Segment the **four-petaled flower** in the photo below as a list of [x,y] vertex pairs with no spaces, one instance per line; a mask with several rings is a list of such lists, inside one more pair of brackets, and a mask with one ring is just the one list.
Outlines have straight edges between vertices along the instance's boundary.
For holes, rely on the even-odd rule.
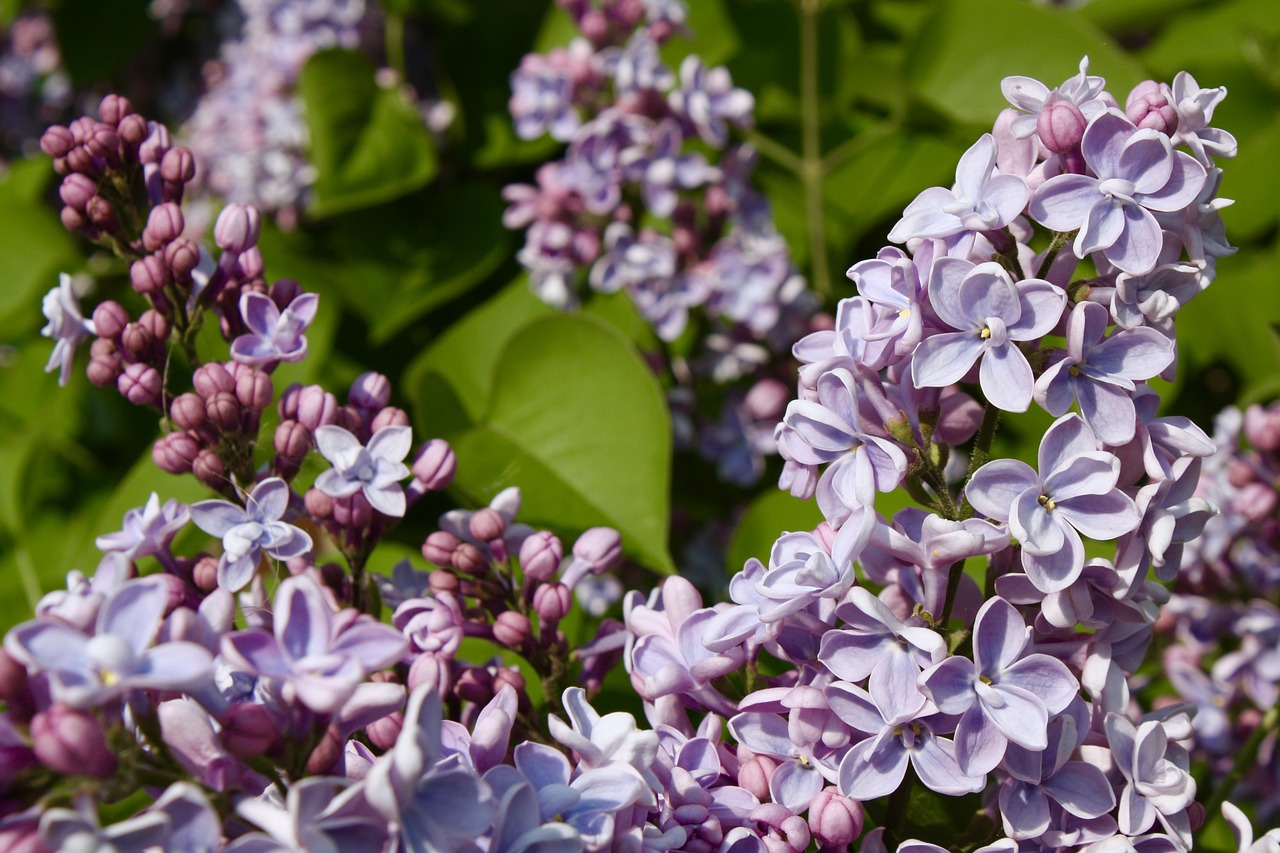
[[231,346],[231,356],[237,362],[253,365],[271,365],[277,362],[298,362],[306,357],[308,347],[304,332],[314,319],[318,305],[318,294],[303,293],[295,297],[282,313],[271,297],[252,291],[245,291],[240,298],[240,312],[249,333],[236,337]]
[[403,489],[399,484],[411,471],[403,462],[412,447],[412,430],[405,426],[385,426],[373,435],[367,445],[362,445],[352,433],[341,427],[329,425],[318,428],[314,434],[319,452],[335,466],[317,477],[315,487],[332,498],[349,497],[361,491],[374,509],[387,516],[402,517],[408,504]]
[[59,286],[52,289],[45,295],[42,305],[43,312],[48,321],[41,331],[42,335],[55,340],[55,346],[44,371],[59,370],[59,385],[67,385],[73,364],[75,349],[82,340],[96,333],[92,320],[86,320],[82,315],[71,275],[61,273],[59,279]]
[[281,520],[288,508],[290,488],[281,478],[269,478],[259,483],[246,495],[244,508],[224,500],[207,500],[191,505],[190,512],[195,524],[210,535],[222,537],[224,550],[217,569],[217,585],[232,592],[240,590],[249,583],[256,571],[262,551],[282,561],[302,555],[312,548],[312,540],[306,532]]

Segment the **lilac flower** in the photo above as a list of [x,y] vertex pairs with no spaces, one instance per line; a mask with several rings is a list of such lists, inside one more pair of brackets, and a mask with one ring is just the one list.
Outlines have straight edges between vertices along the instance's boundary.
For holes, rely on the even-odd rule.
[[973,632],[973,662],[955,655],[926,670],[919,678],[919,686],[944,714],[962,714],[956,728],[956,757],[961,770],[972,776],[985,775],[1001,761],[1010,742],[1036,752],[1046,749],[1049,715],[1061,712],[1076,695],[1080,685],[1061,661],[1043,654],[1024,654],[1028,639],[1027,627],[1014,607],[1001,598],[990,599],[979,612]]
[[629,165],[629,169],[642,184],[644,201],[649,212],[659,217],[669,217],[675,209],[678,198],[677,190],[693,189],[714,178],[718,173],[707,164],[705,157],[697,153],[681,154],[682,136],[678,124],[671,119],[660,123],[654,131],[653,146],[649,152]]
[[47,673],[54,699],[79,709],[99,706],[134,689],[194,691],[213,678],[213,657],[202,646],[186,642],[172,642],[153,646],[168,603],[169,587],[157,576],[128,581],[107,597],[98,613],[92,637],[58,622],[42,619],[26,622],[12,629],[5,638],[5,651],[33,671]]
[[728,70],[722,67],[707,69],[697,55],[690,55],[682,62],[680,70],[680,89],[670,92],[669,101],[672,109],[687,119],[704,141],[716,148],[722,148],[728,141],[728,125],[747,127],[751,126],[755,100],[749,92],[734,87]]
[[304,333],[314,319],[318,306],[319,296],[313,293],[302,293],[295,297],[283,313],[269,296],[253,291],[246,291],[240,297],[240,312],[249,333],[239,336],[231,344],[231,354],[234,360],[241,363],[262,366],[283,362],[299,362],[307,356],[307,342]]
[[1008,749],[1003,762],[1010,775],[1001,784],[999,795],[1000,814],[1007,835],[1015,839],[1040,837],[1051,825],[1050,803],[1054,801],[1071,814],[1088,820],[1110,813],[1116,804],[1115,796],[1105,774],[1100,768],[1087,762],[1069,760],[1083,738],[1072,716],[1064,714],[1049,721],[1048,746],[1038,754],[1013,744]]
[[274,787],[269,787],[261,798],[243,798],[234,808],[238,816],[264,831],[241,836],[226,847],[224,853],[313,853],[331,850],[381,850],[386,836],[386,829],[369,811],[364,802],[363,786],[348,779],[329,777],[311,777],[292,782],[283,799]]
[[991,134],[985,134],[961,157],[956,170],[956,182],[953,188],[934,187],[923,191],[905,208],[903,216],[887,235],[890,242],[901,243],[916,237],[946,238],[950,254],[960,257],[968,256],[978,233],[998,230],[1010,224],[1026,206],[1029,193],[1025,180],[1013,175],[992,176],[997,153],[995,143]]
[[605,252],[593,267],[590,276],[591,286],[597,291],[610,293],[656,279],[668,279],[676,273],[676,254],[671,239],[650,230],[644,230],[637,236],[626,223],[611,223],[605,232]]
[[976,472],[964,490],[968,501],[980,512],[992,519],[1008,522],[1012,534],[1022,546],[1022,564],[1032,582],[1045,593],[1067,588],[1079,575],[1084,565],[1084,548],[1079,534],[1102,540],[1114,539],[1135,528],[1140,519],[1133,501],[1116,487],[1120,462],[1109,453],[1098,451],[1094,434],[1078,415],[1071,414],[1058,419],[1048,430],[1041,442],[1038,458],[1041,475],[1020,460],[1000,459],[988,463]]
[[623,765],[610,765],[591,768],[574,774],[570,763],[561,752],[545,745],[528,742],[517,745],[514,751],[515,768],[527,779],[534,789],[542,822],[562,821],[576,830],[587,850],[596,851],[610,849],[615,832],[616,816],[643,800],[646,790],[643,780],[630,768]]
[[409,644],[395,628],[366,620],[337,620],[321,588],[308,575],[296,575],[282,581],[275,595],[273,632],[257,629],[236,632],[223,637],[222,656],[226,661],[248,672],[282,681],[284,699],[289,702],[296,700],[317,713],[332,714],[343,706],[369,674],[377,671],[400,659]]
[[593,51],[586,39],[575,39],[566,50],[554,50],[546,57],[536,54],[526,55],[510,79],[512,91],[509,108],[515,122],[516,135],[523,139],[534,139],[547,132],[558,141],[567,143],[581,124],[581,119],[574,107],[575,77],[592,70]]
[[1006,76],[1001,83],[1001,91],[1010,104],[1026,113],[1014,119],[1010,126],[1010,130],[1015,138],[1024,139],[1036,133],[1039,114],[1051,103],[1065,101],[1078,109],[1088,119],[1106,109],[1106,102],[1101,97],[1106,82],[1102,77],[1088,75],[1089,60],[1087,56],[1080,61],[1079,73],[1052,90],[1039,81],[1025,76]]
[[76,809],[53,808],[45,812],[40,818],[40,839],[45,849],[64,851],[92,851],[109,850],[113,853],[144,853],[164,843],[170,831],[170,821],[165,814],[152,810],[145,811],[123,821],[104,827],[99,824],[97,807],[88,796],[80,796],[76,802]]
[[95,544],[102,551],[120,553],[130,560],[135,560],[146,556],[167,554],[171,540],[191,519],[188,507],[173,499],[166,500],[162,506],[157,494],[153,492],[144,507],[127,510],[123,518],[123,529],[117,532],[96,537]]
[[926,286],[933,257],[933,241],[927,241],[913,259],[896,247],[883,247],[874,259],[861,261],[848,269],[846,276],[855,282],[861,295],[871,303],[888,309],[888,313],[862,336],[864,340],[880,342],[896,356],[904,356],[913,351],[922,338],[927,296]]
[[[1173,319],[1182,306],[1205,289],[1209,283],[1203,267],[1199,264],[1179,262],[1175,258],[1181,254],[1182,246],[1178,241],[1166,241],[1160,260],[1153,270],[1143,275],[1121,274],[1117,276],[1111,307],[1117,325],[1127,329],[1148,325],[1157,326]],[[1175,256],[1173,260],[1164,261],[1170,254]]]
[[1182,563],[1182,545],[1198,537],[1208,521],[1221,512],[1215,504],[1195,494],[1200,479],[1201,459],[1192,457],[1180,459],[1173,464],[1168,479],[1150,483],[1138,491],[1135,503],[1142,517],[1138,528],[1121,538],[1117,546],[1116,568],[1131,586],[1144,582],[1148,566],[1154,566],[1160,580],[1172,581]]
[[1107,740],[1113,754],[1116,767],[1124,777],[1125,783],[1121,793],[1118,823],[1120,832],[1133,837],[1149,831],[1158,820],[1167,831],[1190,842],[1190,820],[1185,809],[1195,800],[1196,782],[1185,770],[1167,758],[1168,740],[1164,727],[1157,721],[1144,721],[1136,728],[1130,720],[1120,714],[1109,713],[1105,721]]
[[165,842],[165,853],[215,853],[222,845],[222,824],[221,819],[200,787],[188,782],[175,782],[168,787],[155,803],[150,812],[164,814],[169,818],[172,830]]
[[1162,244],[1161,229],[1151,211],[1177,211],[1192,203],[1203,187],[1206,175],[1204,167],[1187,154],[1173,150],[1169,138],[1155,130],[1139,130],[1124,115],[1110,111],[1099,114],[1087,127],[1082,144],[1083,157],[1097,178],[1079,174],[1064,174],[1050,179],[1038,188],[1028,209],[1033,218],[1060,233],[1080,229],[1073,246],[1078,259],[1100,250],[1110,262],[1125,272],[1142,275],[1155,267]]
[[611,214],[621,201],[621,187],[627,163],[641,157],[651,142],[653,126],[651,120],[610,107],[599,114],[595,120],[579,129],[568,150],[562,175],[581,196],[588,211],[603,215]]
[[836,611],[845,628],[823,633],[819,658],[836,677],[852,682],[870,677],[876,695],[900,695],[902,689],[889,686],[887,682],[914,684],[922,669],[942,661],[946,656],[946,642],[940,635],[917,624],[908,625],[898,619],[886,605],[864,588],[854,587],[848,592],[847,601]]
[[1084,302],[1076,305],[1067,322],[1067,349],[1065,354],[1045,371],[1035,383],[1035,396],[1038,403],[1053,416],[1061,415],[1077,400],[1085,421],[1102,441],[1111,445],[1125,444],[1134,437],[1136,413],[1131,395],[1136,389],[1134,382],[1155,377],[1173,360],[1173,349],[1169,340],[1158,331],[1145,327],[1118,331],[1106,338],[1107,310],[1096,303]]
[[218,563],[217,575],[218,585],[232,592],[245,588],[256,572],[262,551],[282,561],[307,553],[314,546],[310,537],[305,531],[281,520],[287,510],[291,489],[281,478],[269,478],[257,484],[245,497],[245,508],[223,500],[204,500],[190,506],[191,516],[198,527],[211,535],[222,538],[224,552]]
[[655,804],[653,792],[661,790],[661,786],[651,769],[657,754],[658,740],[656,733],[639,729],[633,716],[624,712],[615,712],[601,716],[587,701],[585,691],[577,687],[570,687],[563,692],[562,701],[571,723],[566,725],[558,716],[550,715],[548,722],[549,730],[555,739],[575,752],[582,766],[591,769],[613,766],[629,766],[647,786],[641,800],[646,806]]
[[333,498],[344,498],[361,492],[375,510],[387,516],[403,517],[407,506],[405,494],[399,483],[411,473],[403,461],[412,447],[412,430],[406,426],[386,426],[376,432],[364,447],[350,431],[338,426],[328,425],[315,430],[317,449],[334,467],[316,477],[316,488]]
[[856,581],[854,564],[871,538],[875,522],[875,512],[869,507],[861,506],[853,510],[829,545],[813,534],[803,533],[784,534],[775,544],[769,569],[756,585],[756,592],[766,601],[760,605],[759,617],[762,622],[780,621],[818,601],[825,600],[829,606],[844,596]]
[[[1215,452],[1216,446],[1200,427],[1188,418],[1181,416],[1158,417],[1160,395],[1146,385],[1137,385],[1133,397],[1137,418],[1134,442],[1128,446],[1141,452],[1143,466],[1148,476],[1155,480],[1170,479],[1175,462],[1185,456],[1208,457]],[[1123,449],[1118,449],[1117,454],[1123,456]]]
[[975,266],[962,258],[941,258],[934,264],[929,287],[929,300],[941,319],[957,331],[933,335],[920,342],[912,360],[911,379],[917,387],[943,387],[959,381],[981,357],[980,383],[989,402],[1006,411],[1023,412],[1029,407],[1035,379],[1029,363],[1015,342],[1036,340],[1051,331],[1057,324],[1067,299],[1064,291],[1044,280],[1032,279],[1015,285],[998,263],[990,262]]
[[641,31],[634,34],[623,48],[611,48],[602,52],[602,60],[605,72],[614,78],[616,92],[620,99],[641,95],[644,91],[664,92],[674,84],[674,75],[661,59],[657,43],[646,33]]
[[825,784],[837,782],[837,753],[819,740],[811,740],[792,728],[786,720],[776,714],[756,712],[744,712],[733,717],[728,724],[735,739],[754,754],[775,758],[780,762],[769,778],[769,791],[773,801],[796,813],[803,812]]
[[48,322],[40,332],[44,336],[54,339],[55,345],[44,372],[59,370],[59,384],[65,386],[69,380],[76,348],[80,342],[96,333],[92,320],[87,320],[82,316],[71,276],[62,272],[59,281],[59,286],[49,291],[43,299],[42,310]]
[[554,821],[544,822],[534,786],[518,769],[505,765],[499,765],[486,772],[483,781],[493,790],[495,802],[491,846],[488,853],[580,853],[584,847],[583,840],[575,828],[566,822]]
[[1171,134],[1173,145],[1184,145],[1191,149],[1197,160],[1206,167],[1212,166],[1211,155],[1228,158],[1234,157],[1237,152],[1237,142],[1233,135],[1226,131],[1209,127],[1215,107],[1227,96],[1226,87],[1210,89],[1201,88],[1192,75],[1184,70],[1175,76],[1168,98],[1178,116],[1177,130]]

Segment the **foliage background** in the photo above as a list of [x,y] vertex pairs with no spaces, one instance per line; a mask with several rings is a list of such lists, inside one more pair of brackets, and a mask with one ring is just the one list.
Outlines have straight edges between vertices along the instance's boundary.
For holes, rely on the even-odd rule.
[[[566,44],[573,28],[549,0],[388,0],[377,14],[393,44],[405,44],[402,72],[423,92],[451,102],[458,114],[443,139],[433,139],[398,90],[380,85],[376,71],[388,58],[336,51],[313,57],[300,80],[318,178],[314,202],[296,230],[265,226],[261,243],[269,280],[292,276],[323,299],[308,360],[275,373],[277,392],[291,381],[320,382],[338,392],[363,370],[379,370],[393,379],[396,403],[413,414],[417,439],[444,435],[458,448],[460,471],[452,493],[415,508],[373,565],[384,569],[416,549],[438,513],[455,505],[477,505],[511,484],[525,489],[523,519],[571,534],[605,522],[623,531],[637,587],[651,585],[645,571],[683,571],[714,587],[751,555],[763,556],[779,531],[816,524],[816,509],[776,491],[772,467],[754,493],[718,483],[709,464],[671,451],[670,423],[658,381],[645,369],[641,354],[660,345],[624,297],[595,297],[577,317],[558,316],[531,296],[514,256],[522,238],[501,225],[503,185],[524,181],[559,148],[548,139],[521,143],[510,130],[508,76],[526,52]],[[1271,0],[1099,0],[1065,9],[1009,0],[690,0],[691,40],[674,39],[663,51],[673,67],[687,52],[724,65],[757,99],[756,144],[764,156],[758,177],[798,263],[831,307],[854,290],[841,271],[877,250],[904,205],[926,186],[951,183],[956,159],[1004,106],[1000,78],[1021,73],[1055,85],[1074,73],[1083,54],[1117,93],[1147,77],[1167,81],[1185,67],[1205,86],[1227,85],[1230,94],[1213,122],[1237,136],[1241,154],[1227,168],[1221,195],[1237,200],[1224,214],[1229,236],[1242,251],[1220,263],[1218,281],[1181,316],[1179,379],[1166,407],[1209,426],[1221,406],[1270,398],[1280,392],[1280,248],[1280,23]],[[94,536],[118,529],[122,514],[154,492],[188,502],[206,495],[194,478],[165,475],[149,461],[158,419],[76,375],[65,389],[42,371],[52,345],[40,336],[40,299],[62,272],[88,272],[98,283],[92,300],[129,297],[126,269],[65,233],[57,219],[56,182],[47,157],[11,160],[0,193],[0,631],[26,617],[42,591],[61,587],[68,569],[92,570],[98,559]],[[173,58],[143,0],[62,0],[50,4],[66,66],[78,90],[128,94],[146,111]],[[1047,415],[1013,418],[1000,439],[1007,453],[1031,457]],[[727,554],[694,535],[710,523],[728,540]],[[24,4],[4,0],[0,20],[11,21]]]

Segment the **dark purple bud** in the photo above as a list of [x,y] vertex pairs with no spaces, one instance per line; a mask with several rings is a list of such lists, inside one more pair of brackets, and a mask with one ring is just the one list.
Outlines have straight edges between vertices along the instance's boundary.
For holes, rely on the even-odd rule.
[[274,395],[273,385],[269,376],[261,370],[250,368],[242,372],[236,379],[236,395],[241,404],[251,410],[259,412],[264,411],[270,404]]
[[180,237],[175,239],[164,248],[163,255],[164,261],[171,271],[175,280],[182,281],[187,280],[191,272],[199,264],[200,254],[198,245],[189,238]]
[[312,438],[310,431],[296,421],[284,421],[277,426],[274,436],[274,446],[278,454],[286,459],[296,462],[300,462],[310,449]]
[[454,693],[461,699],[479,704],[487,704],[494,696],[492,678],[488,670],[482,667],[471,666],[466,668],[459,674],[454,686]]
[[505,531],[506,523],[502,515],[495,510],[486,507],[472,514],[469,524],[470,534],[480,541],[487,542],[500,538]]
[[220,392],[205,400],[206,415],[210,423],[217,429],[225,433],[231,433],[237,431],[240,425],[242,410],[236,395],[230,392]]
[[526,577],[539,581],[548,581],[559,568],[563,558],[562,542],[551,531],[539,531],[524,539],[519,552],[519,561]]
[[452,557],[461,542],[454,535],[445,531],[435,531],[426,537],[421,549],[424,558],[435,565],[444,567],[452,565]]
[[777,765],[775,761],[765,756],[756,755],[741,764],[738,775],[738,782],[739,786],[749,791],[762,801],[766,801],[770,798],[769,787],[769,781]]
[[27,687],[27,672],[24,666],[0,648],[0,701],[9,701],[15,698]]
[[572,606],[572,594],[568,587],[559,583],[545,583],[536,588],[533,598],[533,606],[539,617],[540,627],[544,629],[553,628],[568,613]]
[[260,231],[260,214],[255,207],[243,204],[231,203],[222,210],[217,219],[214,230],[214,238],[217,245],[222,249],[238,256],[257,244]]
[[210,449],[203,449],[197,455],[192,466],[192,471],[200,482],[215,490],[221,490],[227,483],[224,464],[216,452]]
[[391,384],[385,375],[375,372],[366,372],[357,377],[352,384],[348,394],[348,403],[367,410],[374,411],[380,410],[388,405],[391,395]]
[[107,94],[100,103],[98,113],[100,121],[116,126],[126,117],[134,113],[133,105],[127,98],[114,94]]
[[1063,153],[1079,149],[1087,123],[1080,109],[1068,100],[1051,100],[1044,106],[1037,119],[1037,132],[1040,139],[1047,149],[1055,153]]
[[334,424],[347,430],[363,440],[367,439],[370,433],[365,428],[366,424],[359,411],[353,406],[347,405],[337,407],[334,412]]
[[124,117],[117,129],[120,140],[131,149],[138,147],[146,138],[148,132],[146,120],[141,115],[134,114]]
[[317,489],[312,488],[308,490],[304,497],[304,504],[308,513],[317,520],[323,520],[332,516],[334,499],[325,494]]
[[301,286],[295,281],[291,279],[279,279],[268,289],[267,294],[282,312],[288,308],[292,301],[303,293]]
[[115,753],[108,747],[105,735],[97,720],[90,714],[61,705],[54,705],[50,709],[36,714],[31,722],[30,731],[34,751],[41,764],[61,774],[107,778],[114,774],[118,763]]
[[436,491],[444,489],[452,482],[457,466],[456,456],[450,445],[444,439],[432,439],[422,446],[416,454],[412,467],[413,476],[425,490]]
[[389,750],[394,746],[404,723],[403,713],[398,711],[372,722],[365,727],[365,731],[371,743],[380,750]]
[[516,611],[504,611],[494,620],[493,631],[495,640],[499,643],[515,650],[521,649],[530,639],[531,626],[528,617]]
[[461,572],[472,575],[476,575],[482,572],[489,563],[485,555],[477,546],[462,541],[453,552],[451,561],[454,568]]
[[92,314],[93,325],[98,335],[105,338],[117,338],[129,322],[129,315],[120,304],[111,300],[100,303]]
[[1166,93],[1168,87],[1152,80],[1146,80],[1136,86],[1127,97],[1125,109],[1127,117],[1140,129],[1154,129],[1163,134],[1170,135],[1177,130],[1178,116]]
[[584,532],[574,544],[572,553],[577,558],[589,564],[589,570],[594,574],[600,574],[616,567],[621,561],[622,555],[620,534],[614,529],[607,527],[595,527]]
[[144,246],[148,251],[153,252],[170,243],[183,233],[185,222],[180,206],[171,202],[166,202],[153,208],[149,214],[147,224],[142,236]]
[[204,424],[206,419],[205,402],[200,396],[194,393],[189,392],[179,395],[170,402],[169,416],[175,424],[183,429],[197,429]]
[[93,177],[99,177],[102,173],[102,169],[87,149],[81,144],[69,151],[65,158],[66,165],[71,171],[81,173]]
[[78,211],[85,211],[89,202],[97,195],[97,185],[93,180],[83,174],[73,173],[64,178],[59,189],[59,196],[66,205]]
[[325,391],[321,386],[312,385],[302,388],[297,395],[297,404],[296,419],[313,433],[321,426],[333,424],[339,407],[335,396]]
[[234,392],[235,383],[232,377],[225,367],[219,363],[209,363],[197,368],[193,376],[193,385],[197,393],[206,400],[221,392]]
[[152,576],[158,579],[156,583],[164,587],[167,594],[164,613],[167,617],[185,601],[187,592],[185,582],[175,575],[167,573],[162,573]]
[[195,174],[195,160],[190,150],[184,147],[178,147],[170,150],[165,153],[160,161],[160,172],[164,181],[179,184],[187,183],[193,179]]
[[130,268],[130,277],[133,289],[137,292],[144,295],[156,293],[162,290],[170,281],[169,269],[162,257],[158,254],[147,256],[133,263]]
[[864,818],[862,806],[857,802],[840,795],[834,787],[828,787],[821,790],[810,804],[808,815],[809,828],[813,836],[825,847],[847,849],[854,839],[860,835],[863,827]]
[[200,451],[200,445],[194,437],[185,432],[175,432],[161,437],[154,443],[152,450],[153,461],[163,470],[172,474],[183,474],[191,471],[193,463]]
[[309,773],[317,775],[323,775],[332,769],[342,754],[345,741],[337,724],[330,724],[321,739],[309,757],[306,766]]
[[104,123],[100,123],[92,135],[85,143],[84,147],[95,157],[101,159],[113,168],[120,165],[120,140],[115,128]]
[[106,230],[114,230],[118,223],[114,208],[106,199],[100,196],[95,196],[86,203],[85,212],[89,220],[97,226]]
[[278,742],[280,735],[265,706],[254,702],[243,702],[230,705],[221,715],[219,721],[221,728],[219,738],[224,748],[233,755],[242,759],[251,759],[263,755]]
[[163,387],[162,377],[154,368],[142,363],[133,363],[126,365],[117,382],[117,388],[122,395],[134,405],[147,406],[158,403]]
[[447,592],[452,593],[456,592],[459,586],[459,581],[456,575],[450,569],[438,569],[428,573],[428,584],[429,588],[433,594],[438,594],[442,592]]
[[1264,452],[1273,452],[1280,448],[1280,410],[1265,408],[1255,404],[1250,406],[1245,412],[1244,425],[1244,433],[1251,446],[1255,449]]
[[377,412],[370,425],[370,433],[376,433],[384,427],[393,426],[411,426],[410,419],[404,410],[396,407],[388,406]]
[[52,158],[63,158],[76,144],[73,134],[68,128],[58,125],[53,125],[46,130],[40,139],[40,146],[43,152]]
[[171,329],[170,323],[165,315],[156,310],[148,309],[139,317],[138,323],[149,331],[155,341],[162,343],[168,340]]

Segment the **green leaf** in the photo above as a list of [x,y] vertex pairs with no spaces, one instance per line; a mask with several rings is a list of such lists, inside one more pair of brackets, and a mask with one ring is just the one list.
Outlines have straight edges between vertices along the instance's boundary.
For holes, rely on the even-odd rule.
[[[590,527],[606,525],[620,530],[625,553],[632,559],[665,574],[675,571],[667,546],[670,495],[671,429],[666,403],[657,381],[623,335],[602,321],[587,316],[558,314],[533,320],[512,335],[494,365],[488,402],[476,426],[458,435],[448,435],[460,460],[454,486],[475,503],[485,503],[503,488],[516,484],[523,491],[521,521],[575,535]],[[430,401],[419,400],[419,408],[430,409]]]
[[1280,120],[1274,120],[1260,132],[1239,140],[1239,154],[1237,158],[1224,164],[1223,182],[1220,192],[1223,197],[1234,199],[1235,203],[1224,210],[1222,214],[1228,237],[1234,243],[1261,237],[1274,227],[1280,216]]
[[783,532],[811,530],[824,520],[815,500],[800,500],[781,490],[770,490],[762,494],[750,504],[735,528],[726,554],[727,570],[732,574],[738,572],[752,556],[767,564],[774,543]]
[[317,169],[316,200],[311,213],[322,217],[383,202],[417,190],[429,183],[436,173],[436,156],[433,142],[415,108],[400,91],[378,85],[375,66],[362,54],[351,50],[330,49],[311,56],[300,75],[298,90],[304,104],[310,137],[312,160]]
[[[1145,77],[1144,69],[1102,32],[1078,15],[1065,10],[1028,4],[1019,0],[942,0],[925,22],[908,54],[907,75],[921,101],[958,121],[988,127],[1000,110],[1008,106],[999,88],[1003,76],[1026,75],[1053,87],[1075,74],[1082,56],[1089,55],[1091,73],[1106,76],[1110,92],[1125,93]],[[1033,38],[1037,34],[1052,34],[1052,38]]]
[[38,327],[42,322],[39,297],[58,284],[58,273],[73,270],[81,264],[74,241],[40,197],[52,174],[48,161],[23,164],[14,169],[0,185],[0,280],[5,284],[0,290],[0,333],[15,335]]

